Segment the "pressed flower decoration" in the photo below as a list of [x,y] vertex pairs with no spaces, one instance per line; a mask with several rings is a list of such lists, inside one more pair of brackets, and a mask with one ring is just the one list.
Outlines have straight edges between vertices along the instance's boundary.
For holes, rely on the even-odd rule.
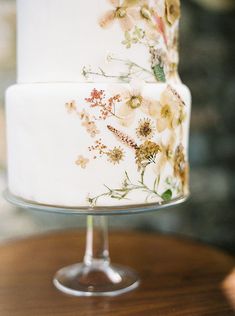
[[177,127],[178,125],[182,123],[185,117],[185,105],[183,101],[180,97],[175,90],[168,86],[166,90],[161,94],[160,101],[150,106],[150,115],[156,119],[156,127],[159,132],[161,132],[165,130],[166,129],[173,129]]
[[165,0],[166,6],[166,18],[168,22],[172,25],[173,24],[179,19],[180,15],[180,0]]
[[148,118],[144,118],[139,120],[138,127],[136,129],[136,133],[137,137],[141,140],[147,140],[152,138],[155,132],[155,128],[154,124],[152,120]]
[[136,154],[135,155],[136,159],[136,163],[138,167],[138,170],[145,169],[147,165],[152,164],[150,163],[155,163],[156,161],[157,154],[161,151],[160,147],[157,143],[150,141],[145,141],[144,143],[139,146],[136,150]]
[[[135,47],[139,47],[147,52],[143,56],[143,63],[134,61],[130,58],[121,58],[112,52],[106,57],[106,62],[120,64],[120,71],[116,73],[108,73],[100,66],[96,71],[84,65],[82,73],[85,78],[102,77],[106,80],[112,79],[116,82],[124,82],[129,84],[119,88],[110,87],[105,91],[94,87],[84,100],[83,104],[77,105],[75,100],[67,102],[65,106],[68,113],[77,115],[80,125],[89,136],[91,142],[85,150],[85,155],[79,154],[75,162],[78,167],[85,169],[97,159],[103,159],[114,168],[124,172],[120,187],[112,188],[105,182],[106,191],[94,197],[93,192],[89,193],[89,202],[91,206],[95,206],[101,198],[127,200],[132,192],[143,192],[146,197],[146,202],[158,201],[160,203],[187,194],[189,165],[186,159],[184,132],[187,109],[184,101],[171,84],[180,82],[178,75],[178,22],[180,15],[180,0],[107,0],[107,10],[97,18],[98,27],[105,32],[112,32],[112,29],[119,28],[121,32],[120,46],[133,56],[135,52]],[[145,94],[144,82],[167,83],[159,98],[152,98]],[[139,179],[133,179],[133,166],[129,171],[122,168],[131,158]],[[148,182],[152,176],[153,183]]]
[[110,9],[103,13],[97,21],[101,29],[110,29],[111,33],[111,26],[120,27],[123,33],[123,40],[119,43],[129,50],[136,45],[146,47],[146,61],[150,66],[146,68],[130,59],[121,59],[115,56],[115,52],[112,52],[113,57],[108,61],[122,64],[127,70],[117,74],[108,74],[99,66],[98,71],[94,71],[88,67],[83,67],[82,73],[87,79],[90,76],[99,76],[107,78],[114,78],[120,81],[130,82],[132,79],[139,78],[152,82],[165,82],[169,80],[180,82],[177,75],[178,61],[178,21],[180,17],[180,0],[105,0],[110,4]]
[[79,155],[76,161],[75,160],[76,165],[80,166],[81,168],[85,169],[89,161],[90,160],[81,155]]
[[71,112],[76,111],[76,103],[73,99],[72,101],[66,103],[66,106],[68,113],[73,113]]
[[112,25],[114,21],[118,21],[121,27],[124,32],[129,30],[134,26],[136,17],[137,17],[138,13],[138,12],[135,7],[135,5],[139,2],[136,0],[137,1],[131,0],[126,0],[122,1],[118,0],[108,0],[108,1],[113,8],[106,12],[100,19],[99,23],[101,27],[106,28]]
[[[108,94],[105,90],[92,89],[90,95],[84,99],[84,108],[78,111],[81,106],[77,106],[76,101],[70,101],[65,104],[65,108],[69,114],[76,114],[82,126],[91,138],[91,144],[87,146],[86,155],[79,154],[75,161],[76,165],[82,169],[88,168],[92,161],[99,159],[104,159],[115,168],[120,168],[127,158],[132,157],[139,179],[137,182],[132,180],[129,175],[128,170],[125,171],[123,185],[119,188],[112,189],[105,184],[108,191],[94,197],[90,193],[89,201],[91,205],[96,205],[100,198],[107,198],[123,200],[127,199],[130,193],[138,190],[146,193],[146,202],[156,200],[160,203],[163,201],[169,201],[175,196],[187,194],[188,176],[188,166],[185,149],[183,145],[183,135],[181,132],[186,114],[186,105],[184,101],[175,89],[171,86],[167,85],[160,95],[159,100],[146,98],[144,94],[144,89],[141,89],[139,84],[135,85],[131,84],[125,89],[121,88],[117,91],[112,91],[111,86]],[[151,187],[146,182],[146,172],[150,172],[151,169],[155,179]],[[165,181],[166,190],[163,192],[159,192],[159,183]],[[110,140],[107,144],[106,134],[113,139],[114,146],[110,146]],[[168,137],[163,136],[167,130]],[[141,118],[136,121],[136,116]],[[106,125],[106,132],[103,130]]]
[[160,155],[158,158],[157,162],[154,166],[154,170],[158,175],[160,174],[162,170],[164,170],[168,163],[169,164],[172,166],[174,166],[174,150],[176,143],[176,137],[174,133],[171,133],[170,137],[169,138],[165,144],[161,143],[160,146]]
[[124,157],[124,150],[120,147],[115,147],[107,152],[108,160],[109,161],[114,164],[119,164],[122,159],[123,161]]
[[175,176],[179,177],[181,179],[182,187],[185,193],[186,192],[187,192],[188,177],[189,169],[188,163],[186,161],[185,154],[185,150],[182,144],[181,144],[176,148],[174,158],[174,170]]
[[132,81],[130,85],[130,89],[124,89],[120,92],[120,96],[123,102],[118,111],[117,114],[119,118],[119,123],[124,126],[126,127],[130,126],[133,122],[135,118],[136,114],[136,111],[139,110],[144,113],[148,114],[151,107],[151,106],[154,107],[155,101],[148,98],[143,95],[143,82],[137,80],[133,81]]

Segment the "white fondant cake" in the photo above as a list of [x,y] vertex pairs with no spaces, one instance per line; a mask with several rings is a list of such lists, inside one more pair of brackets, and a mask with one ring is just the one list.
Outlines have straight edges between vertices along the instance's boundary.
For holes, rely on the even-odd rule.
[[[136,0],[52,0],[18,0],[18,83],[56,82],[84,82],[84,74],[87,73],[88,79],[97,82],[101,81],[106,82],[107,78],[102,75],[101,69],[115,81],[121,76],[126,75],[128,80],[138,72],[146,81],[155,82],[155,77],[151,68],[151,63],[158,57],[163,64],[165,60],[165,68],[174,68],[178,61],[177,41],[178,27],[178,6],[174,6],[174,11],[171,3],[178,3],[178,1],[168,1],[168,11],[173,10],[165,24],[163,19],[165,12],[165,0],[150,0],[146,1]],[[129,74],[129,63],[135,65]],[[171,69],[165,69],[168,75]]]
[[90,206],[107,206],[132,205],[168,201],[186,196],[188,192],[188,160],[187,156],[191,99],[189,89],[181,83],[177,74],[178,54],[177,46],[178,22],[180,9],[178,0],[152,0],[147,1],[135,0],[88,0],[84,1],[70,0],[18,0],[18,84],[8,89],[6,96],[8,146],[8,182],[11,193],[26,200],[42,204],[73,207]]

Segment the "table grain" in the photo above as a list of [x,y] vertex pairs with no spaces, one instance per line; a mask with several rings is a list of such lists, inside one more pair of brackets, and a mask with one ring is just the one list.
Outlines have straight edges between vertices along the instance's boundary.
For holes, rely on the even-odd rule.
[[64,231],[29,238],[8,243],[0,247],[0,316],[7,316],[102,316],[136,316],[140,315],[157,316],[229,316],[234,314],[222,289],[222,282],[235,266],[235,258],[220,251],[190,240],[172,236],[134,232],[110,232],[110,240],[111,258],[113,262],[129,266],[137,270],[141,278],[141,283],[139,288],[131,292],[113,298],[107,297],[71,297],[59,292],[52,284],[52,277],[59,268],[82,260],[84,251],[85,231]]

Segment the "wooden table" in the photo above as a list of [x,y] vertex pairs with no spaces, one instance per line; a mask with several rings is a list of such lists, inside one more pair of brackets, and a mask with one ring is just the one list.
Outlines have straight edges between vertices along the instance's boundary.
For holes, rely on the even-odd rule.
[[134,232],[110,233],[111,255],[113,262],[128,265],[138,271],[142,280],[140,287],[132,292],[113,298],[79,298],[67,296],[56,290],[52,284],[52,276],[58,268],[74,263],[82,259],[84,250],[85,232],[62,232],[9,243],[0,247],[0,316],[9,316],[99,316],[136,316],[140,315],[155,316],[225,316],[234,315],[222,290],[222,282],[235,265],[235,259],[219,251],[195,242],[167,236],[160,236],[156,234],[145,234]]

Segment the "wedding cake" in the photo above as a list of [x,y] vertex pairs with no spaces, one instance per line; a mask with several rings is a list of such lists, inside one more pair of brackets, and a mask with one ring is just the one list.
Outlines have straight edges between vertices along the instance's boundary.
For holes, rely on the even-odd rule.
[[188,88],[182,84],[177,72],[178,62],[178,32],[180,13],[180,4],[178,0],[17,0],[17,27],[18,75],[17,84],[8,89],[6,95],[7,130],[8,144],[8,184],[11,194],[30,202],[65,207],[90,207],[136,205],[151,203],[166,203],[186,197],[188,193],[188,144],[191,98]]

